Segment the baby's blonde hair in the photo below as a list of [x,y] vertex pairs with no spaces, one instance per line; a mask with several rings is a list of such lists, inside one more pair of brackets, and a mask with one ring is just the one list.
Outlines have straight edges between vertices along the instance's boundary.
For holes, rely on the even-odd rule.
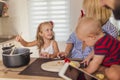
[[[89,34],[96,35],[100,35],[98,34],[102,32],[101,24],[100,21],[92,17],[82,17],[79,22],[76,29],[76,33],[82,32],[81,33],[86,35],[89,36]],[[79,35],[81,35],[80,33]]]
[[100,0],[84,0],[83,3],[83,7],[85,10],[85,16],[88,17],[94,17],[99,20],[100,20],[102,25],[104,25],[109,19],[111,15],[111,10],[104,7],[101,7],[100,4]]
[[[42,27],[44,27],[46,25],[52,26],[53,28],[53,22],[51,21],[47,21],[49,22],[43,22],[40,24],[39,25],[37,29],[36,37],[37,43],[38,41],[37,47],[38,45],[39,50],[41,50],[41,48],[44,44],[44,42],[43,37],[38,34],[41,32],[42,32]],[[52,40],[54,40],[54,33],[53,36],[51,39]]]

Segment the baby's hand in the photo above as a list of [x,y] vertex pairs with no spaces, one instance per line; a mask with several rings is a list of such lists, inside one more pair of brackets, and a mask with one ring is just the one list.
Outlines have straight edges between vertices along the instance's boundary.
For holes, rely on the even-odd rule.
[[58,58],[65,58],[67,56],[66,52],[59,52],[57,55]]
[[85,63],[83,64],[88,65],[91,59],[87,57],[88,58],[86,58],[80,63]]

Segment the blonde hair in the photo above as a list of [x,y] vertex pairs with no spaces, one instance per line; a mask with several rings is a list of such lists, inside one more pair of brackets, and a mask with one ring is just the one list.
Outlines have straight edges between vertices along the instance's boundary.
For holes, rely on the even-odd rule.
[[104,7],[101,7],[100,5],[100,1],[98,0],[84,0],[83,3],[83,7],[85,10],[85,16],[88,17],[94,17],[99,20],[100,20],[101,24],[104,25],[109,19],[111,15],[111,10]]
[[[47,21],[49,22],[44,22],[40,24],[39,25],[37,29],[36,37],[37,43],[38,41],[37,47],[38,45],[39,50],[41,50],[41,48],[44,44],[44,42],[43,37],[38,34],[43,31],[41,30],[43,26],[44,27],[46,25],[52,26],[53,28],[53,22],[51,21]],[[51,39],[52,40],[54,40],[54,33],[53,36]]]
[[101,23],[100,21],[92,17],[82,17],[79,22],[76,29],[77,34],[78,32],[82,32],[78,30],[83,30],[83,32],[87,31],[88,32],[82,34],[85,34],[90,35],[91,34],[95,35],[99,35],[100,32],[102,32]]

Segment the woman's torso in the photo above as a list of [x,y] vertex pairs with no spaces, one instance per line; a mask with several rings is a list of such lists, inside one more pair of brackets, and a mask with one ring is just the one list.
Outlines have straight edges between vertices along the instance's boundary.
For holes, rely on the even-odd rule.
[[83,59],[87,57],[92,50],[92,47],[86,47],[83,51],[82,48],[82,41],[78,39],[74,31],[70,36],[68,40],[67,39],[67,43],[72,43],[74,45],[71,51],[70,56],[72,58],[79,58]]

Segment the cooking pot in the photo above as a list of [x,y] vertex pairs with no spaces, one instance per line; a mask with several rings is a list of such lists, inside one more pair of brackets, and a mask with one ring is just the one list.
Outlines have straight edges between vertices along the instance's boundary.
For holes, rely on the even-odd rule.
[[29,49],[25,48],[16,48],[13,52],[13,53],[11,56],[10,54],[12,50],[13,49],[7,49],[3,50],[3,54],[2,55],[3,59],[3,63],[6,67],[11,68],[19,67],[27,65],[30,61],[30,55],[31,53]]

